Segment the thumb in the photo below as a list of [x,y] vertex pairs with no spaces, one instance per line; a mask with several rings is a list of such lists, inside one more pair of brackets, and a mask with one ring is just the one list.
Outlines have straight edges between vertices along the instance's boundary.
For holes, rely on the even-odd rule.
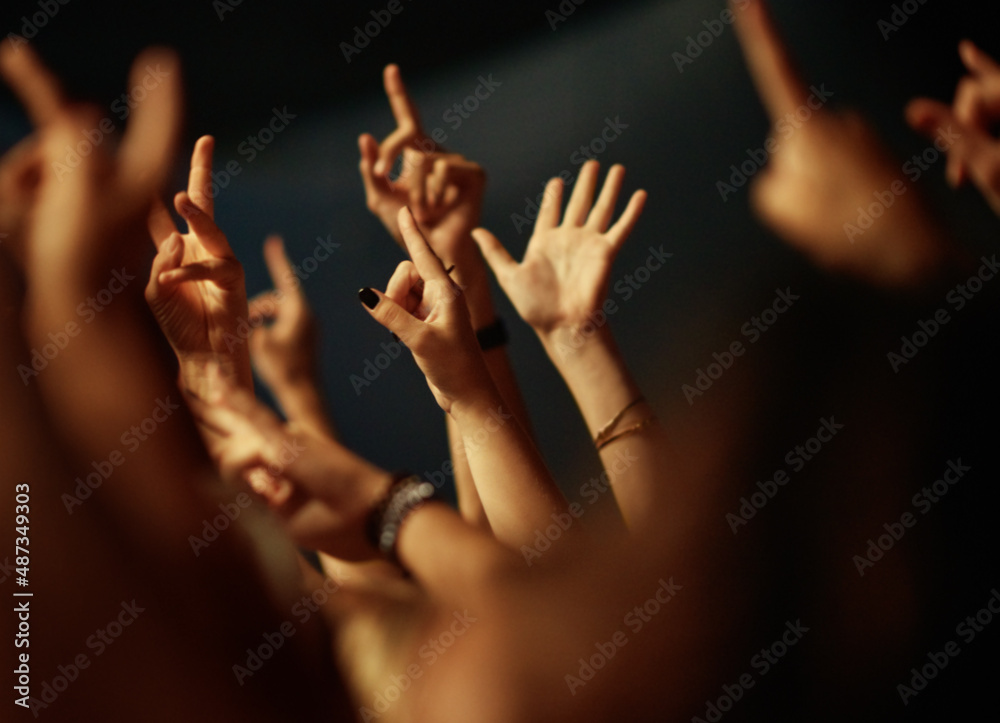
[[502,286],[507,275],[516,267],[517,263],[494,235],[484,228],[478,228],[470,232],[487,263]]
[[390,298],[378,290],[366,286],[358,291],[359,299],[368,311],[371,316],[388,330],[396,335],[405,345],[407,339],[418,333],[423,323]]

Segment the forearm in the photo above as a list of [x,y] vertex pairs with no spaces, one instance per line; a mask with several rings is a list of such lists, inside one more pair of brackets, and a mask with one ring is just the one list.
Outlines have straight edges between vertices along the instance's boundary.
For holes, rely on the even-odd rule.
[[630,373],[609,329],[604,327],[589,336],[564,330],[541,336],[543,346],[572,393],[593,438],[623,410],[624,414],[605,434],[605,440],[623,432],[623,436],[607,443],[599,452],[609,485],[598,479],[596,491],[603,494],[610,487],[628,526],[637,533],[659,518],[663,511],[667,486],[677,467],[673,450],[651,407],[642,398],[641,391]]
[[459,426],[455,419],[449,414],[445,414],[447,434],[459,513],[466,522],[480,528],[489,529],[490,524],[475,484],[466,455],[465,446]]
[[333,439],[337,438],[335,426],[326,411],[326,405],[317,381],[305,378],[293,381],[267,383],[286,418],[290,421],[300,424]]
[[471,473],[488,520],[498,540],[508,546],[516,547],[529,541],[537,530],[552,524],[552,515],[566,510],[567,502],[552,478],[535,446],[494,386],[489,384],[473,399],[456,401],[449,412],[455,421],[457,434],[461,437]]
[[[126,518],[146,527],[147,539],[168,540],[183,525],[192,526],[210,511],[208,503],[201,500],[196,490],[212,473],[209,461],[196,435],[165,364],[158,355],[143,314],[125,298],[106,310],[61,352],[40,375],[38,382],[62,430],[84,458],[103,459],[124,449],[128,464],[122,473],[139,468],[147,470],[142,484],[109,486],[101,491]],[[29,343],[38,345],[47,340],[46,333],[73,317],[76,299],[85,298],[88,287],[67,282],[59,285],[60,292],[46,294],[44,298],[28,298]],[[154,522],[160,529],[154,535],[142,510],[154,507],[160,511]],[[128,339],[127,354],[122,353],[122,339]],[[102,410],[99,419],[94,418],[94,409]],[[80,377],[81,370],[89,370],[85,379]],[[149,433],[149,425],[154,425],[155,433]]]
[[[470,314],[472,326],[476,330],[484,329],[495,323],[497,319],[490,291],[486,267],[477,250],[470,244],[469,254],[458,261],[453,277],[462,288]],[[447,426],[460,510],[464,519],[474,524],[489,526],[466,456],[462,436],[454,419],[448,415]],[[483,352],[483,357],[495,387],[507,406],[507,413],[512,414],[530,436],[530,423],[526,407],[508,358],[505,346],[501,345]]]
[[248,362],[244,365],[240,355],[223,354],[215,352],[178,354],[180,382],[184,389],[201,398],[209,399],[214,388],[213,378],[217,372],[226,378],[232,380],[234,385],[253,394],[254,390],[252,372]]
[[489,534],[468,524],[446,505],[439,502],[428,502],[411,512],[401,527],[397,540],[397,554],[400,562],[435,599],[474,605],[476,598],[489,594],[491,577],[501,566],[508,565],[514,570],[514,557],[495,543]]

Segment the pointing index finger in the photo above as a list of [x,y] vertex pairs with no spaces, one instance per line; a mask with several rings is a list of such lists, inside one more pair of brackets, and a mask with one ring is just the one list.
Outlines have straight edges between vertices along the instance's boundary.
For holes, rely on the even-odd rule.
[[373,169],[377,176],[387,175],[396,159],[404,148],[412,145],[413,141],[424,137],[417,109],[408,94],[402,80],[398,66],[391,64],[385,68],[384,75],[385,89],[397,127],[382,143],[379,148],[379,157]]
[[403,208],[398,212],[398,224],[407,250],[422,279],[426,282],[433,280],[450,280],[445,270],[443,263],[430,246],[419,229],[408,206]]
[[765,107],[773,122],[793,111],[807,101],[808,92],[789,56],[788,51],[773,21],[765,0],[750,0],[743,8],[734,7],[736,32],[751,76]]
[[212,164],[215,142],[213,136],[205,135],[198,139],[193,150],[189,175],[188,193],[191,198],[210,218],[214,219],[214,197],[211,190],[212,180]]
[[265,241],[263,252],[264,252],[265,262],[275,288],[285,294],[293,295],[298,292],[299,282],[295,275],[285,249],[283,238],[277,235],[269,235]]
[[399,127],[409,129],[415,132],[421,132],[421,126],[419,114],[406,89],[398,65],[390,64],[384,69],[384,85],[393,115]]

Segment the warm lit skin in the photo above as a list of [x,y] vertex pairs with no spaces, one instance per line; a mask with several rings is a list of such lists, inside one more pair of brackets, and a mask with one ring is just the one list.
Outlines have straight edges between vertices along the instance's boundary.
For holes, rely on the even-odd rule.
[[275,289],[258,295],[249,301],[249,318],[252,331],[249,341],[251,361],[255,372],[274,394],[287,418],[311,427],[332,437],[336,436],[333,424],[326,410],[322,394],[318,364],[319,331],[315,316],[309,306],[300,281],[295,276],[281,237],[271,236],[264,243],[264,258]]
[[466,456],[482,505],[494,533],[501,542],[516,547],[530,540],[534,531],[551,523],[550,515],[565,510],[566,500],[556,486],[532,441],[516,418],[503,418],[506,402],[496,386],[477,344],[462,291],[446,272],[443,263],[420,232],[408,208],[399,211],[398,224],[412,261],[401,264],[387,285],[386,293],[367,289],[373,296],[365,305],[376,320],[399,337],[425,375],[438,405],[454,420],[460,438],[465,440]]
[[[790,54],[773,23],[765,0],[753,0],[735,14],[735,27],[750,75],[775,128],[787,116],[804,107],[810,111],[810,117],[790,134],[772,130],[772,137],[780,143],[765,168],[754,176],[751,189],[753,206],[761,220],[783,239],[829,270],[850,274],[877,285],[896,288],[918,286],[933,278],[953,251],[918,190],[909,181],[866,120],[857,114],[809,104],[812,91],[795,70]],[[857,224],[860,211],[877,202],[876,193],[892,193],[893,203],[870,229],[850,240],[844,224]],[[906,191],[896,194],[889,191],[894,183]]]
[[[628,405],[641,397],[641,391],[629,372],[606,322],[594,323],[607,297],[612,262],[640,217],[647,193],[636,190],[620,217],[614,220],[614,209],[626,173],[622,166],[613,166],[595,200],[599,165],[595,160],[585,163],[563,214],[562,209],[562,180],[554,177],[547,186],[532,235],[521,263],[515,262],[492,234],[481,228],[473,234],[502,287],[524,321],[532,327],[575,398],[593,436]],[[643,530],[654,500],[661,495],[674,465],[662,428],[654,423],[635,434],[609,444],[601,450],[601,458],[613,486],[615,496],[627,522]],[[644,402],[632,407],[614,428],[620,431],[651,417],[654,411]],[[617,462],[623,449],[636,460],[623,470]]]
[[198,139],[192,154],[188,190],[176,193],[173,205],[189,226],[186,234],[179,233],[167,208],[156,200],[149,216],[149,230],[157,249],[146,291],[147,301],[178,358],[182,378],[188,389],[206,394],[205,363],[211,359],[223,364],[223,373],[243,388],[252,389],[249,353],[245,343],[234,343],[238,338],[238,323],[247,319],[248,311],[242,266],[236,258],[224,234],[214,222],[214,200],[211,190],[211,174],[214,140],[210,135]]
[[960,138],[948,151],[946,177],[950,185],[957,188],[970,181],[978,188],[995,212],[1000,216],[1000,143],[991,131],[1000,117],[1000,65],[970,41],[965,40],[959,46],[959,54],[969,74],[959,81],[952,105],[925,98],[915,99],[907,108],[907,120],[914,129],[932,139],[940,127],[953,125]]
[[[492,325],[497,320],[490,292],[487,268],[471,237],[471,232],[479,223],[487,175],[480,166],[458,154],[442,150],[424,132],[417,109],[404,84],[398,66],[389,64],[384,71],[383,78],[386,95],[397,126],[380,144],[369,133],[359,136],[360,161],[359,170],[364,184],[367,206],[402,247],[403,243],[398,221],[400,209],[408,206],[431,247],[448,267],[454,266],[450,276],[462,289],[473,329],[480,330]],[[466,459],[465,445],[454,418],[447,415],[446,421],[460,511],[466,519],[485,527],[489,525]],[[487,366],[504,403],[505,413],[512,413],[525,429],[529,429],[528,415],[504,346],[483,352]],[[393,163],[402,156],[402,172],[396,180],[388,177]]]

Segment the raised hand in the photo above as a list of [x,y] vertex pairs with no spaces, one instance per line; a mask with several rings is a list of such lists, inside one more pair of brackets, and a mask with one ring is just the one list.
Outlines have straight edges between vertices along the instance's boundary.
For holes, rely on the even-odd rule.
[[391,279],[385,293],[367,287],[358,294],[371,315],[409,347],[438,403],[454,421],[485,513],[498,539],[513,547],[529,541],[532,533],[551,522],[550,515],[564,510],[567,502],[552,479],[533,444],[499,392],[489,372],[472,329],[462,290],[451,280],[442,263],[419,230],[408,208],[399,212],[398,223],[412,261],[401,263]]
[[955,140],[948,150],[946,179],[956,189],[970,179],[979,189],[996,213],[1000,215],[1000,142],[991,131],[1000,118],[1000,65],[970,41],[963,41],[959,46],[959,54],[970,74],[959,82],[952,106],[930,99],[915,99],[907,107],[907,119],[914,129],[933,139],[937,137],[940,128],[953,126]]
[[[608,435],[629,430],[619,441],[598,447],[621,512],[634,531],[645,533],[684,507],[670,499],[670,480],[677,466],[669,445],[622,358],[604,316],[599,315],[606,299],[612,262],[641,215],[647,196],[644,190],[635,191],[624,211],[613,225],[615,205],[623,183],[625,169],[619,165],[613,166],[595,203],[599,163],[589,160],[582,169],[565,212],[561,214],[563,180],[556,178],[549,181],[523,261],[517,263],[492,234],[481,228],[472,233],[500,284],[523,319],[535,330],[548,354],[572,392],[594,438],[603,432],[610,420],[616,420]],[[616,456],[622,449],[635,451],[637,462],[621,472]]]
[[[398,221],[400,210],[407,205],[432,249],[452,269],[451,278],[463,291],[473,330],[487,329],[497,322],[486,267],[469,234],[479,223],[486,177],[481,167],[459,155],[443,151],[422,129],[418,113],[404,86],[397,66],[389,65],[384,71],[384,85],[398,128],[379,145],[371,135],[365,134],[358,139],[361,155],[360,168],[369,209],[378,216],[389,231],[405,249]],[[449,416],[446,422],[455,471],[455,483],[463,517],[482,526],[486,524],[466,461],[455,451],[463,448],[453,418]],[[528,415],[503,346],[496,346],[486,356],[487,367],[500,393],[516,416],[527,427]],[[403,158],[401,174],[392,181],[388,175],[401,153]]]
[[455,403],[477,398],[481,392],[493,389],[493,385],[472,329],[462,291],[447,274],[442,263],[420,232],[413,217],[406,207],[399,212],[398,223],[412,260],[402,262],[390,280],[385,293],[370,289],[362,289],[361,299],[378,322],[397,335],[413,354],[416,362],[425,375],[432,392],[442,409],[449,413]]
[[316,321],[286,255],[283,240],[273,235],[264,242],[264,257],[275,289],[258,295],[249,301],[250,320],[253,330],[250,340],[250,352],[254,370],[269,387],[316,381],[318,333]]
[[[919,192],[911,183],[866,121],[856,113],[833,111],[822,107],[823,100],[809,90],[797,74],[763,0],[751,0],[736,16],[736,30],[752,79],[773,122],[773,142],[778,143],[766,167],[756,175],[751,189],[753,205],[761,219],[784,239],[824,267],[857,275],[877,284],[893,286],[914,284],[924,279],[938,265],[946,245]],[[873,205],[882,205],[874,222],[861,220]]]
[[472,233],[502,287],[523,319],[542,337],[549,337],[558,331],[575,335],[581,326],[592,321],[606,298],[612,262],[640,216],[646,199],[645,191],[636,191],[618,220],[612,225],[615,205],[623,183],[625,168],[619,165],[611,167],[599,197],[594,201],[599,165],[596,161],[588,161],[583,167],[565,212],[560,221],[563,184],[559,177],[551,179],[547,185],[534,230],[521,263],[516,263],[495,237],[483,228]]
[[[435,252],[447,262],[462,266],[462,246],[468,244],[468,233],[478,224],[485,183],[485,173],[481,167],[458,154],[444,152],[423,130],[416,107],[407,92],[397,66],[389,64],[384,71],[385,90],[398,127],[380,144],[369,133],[359,136],[360,162],[359,167],[365,187],[367,204],[402,246],[402,237],[397,221],[397,214],[402,207],[408,205]],[[395,181],[388,177],[400,153],[403,157],[401,173]]]
[[211,361],[220,364],[226,374],[246,389],[252,389],[252,377],[246,339],[239,334],[239,325],[248,321],[248,311],[243,271],[225,236],[214,222],[214,201],[210,188],[214,139],[204,135],[196,143],[192,154],[188,188],[174,196],[174,206],[187,223],[188,233],[179,233],[167,208],[157,201],[149,215],[149,230],[157,249],[146,291],[147,302],[180,361],[182,376],[188,388],[204,390],[204,364]]
[[392,477],[343,447],[330,437],[293,422],[283,423],[266,407],[245,390],[236,387],[223,377],[211,381],[212,397],[206,400],[189,397],[189,404],[201,424],[214,432],[209,438],[210,451],[223,476],[235,484],[246,478],[278,515],[292,539],[300,546],[321,551],[345,560],[362,560],[376,558],[377,552],[367,541],[364,528],[366,517],[389,487]]
[[[315,621],[282,650],[286,661],[254,679],[254,702],[240,702],[238,679],[217,674],[231,669],[238,653],[259,640],[260,631],[280,624],[282,613],[265,588],[241,529],[214,541],[211,551],[196,558],[188,542],[218,510],[220,486],[178,397],[175,378],[149,326],[139,284],[125,284],[126,275],[145,271],[146,222],[151,199],[168,177],[181,116],[180,67],[174,54],[161,50],[143,52],[133,65],[130,86],[140,85],[147,68],[155,67],[163,79],[134,110],[119,147],[98,146],[67,174],[58,175],[67,149],[102,118],[97,108],[66,104],[57,84],[28,47],[17,49],[7,40],[0,48],[0,70],[21,98],[38,128],[41,176],[25,228],[27,309],[20,324],[5,315],[0,325],[4,361],[24,353],[21,339],[11,339],[10,327],[22,327],[34,346],[74,318],[80,301],[103,291],[113,270],[121,277],[114,297],[39,375],[32,389],[7,374],[3,383],[5,433],[2,452],[16,480],[30,484],[32,521],[36,554],[32,582],[43,599],[73,596],[73,614],[54,619],[32,605],[33,621],[49,621],[56,634],[31,640],[32,670],[50,669],[80,656],[82,640],[95,631],[95,620],[116,619],[125,604],[140,621],[129,629],[130,647],[94,666],[95,675],[80,683],[83,696],[50,697],[33,687],[30,709],[67,720],[142,720],[152,713],[176,719],[182,706],[141,689],[140,678],[151,674],[169,690],[200,690],[199,700],[213,715],[244,720],[278,716],[287,704],[295,707],[295,719],[312,720],[320,708],[329,717],[329,698],[311,693],[309,684],[293,691],[305,675],[339,688],[335,671],[306,652],[318,631]],[[87,461],[110,459],[117,465],[113,479],[88,496],[84,509],[66,507],[68,483]],[[156,434],[145,434],[136,448],[123,448],[122,431],[148,425],[155,404]],[[268,546],[280,566],[283,548],[294,564],[294,550],[280,543]],[[199,619],[176,614],[187,603],[198,607]],[[0,506],[9,520],[14,513],[12,494]],[[187,640],[201,640],[195,652]]]
[[[119,153],[113,158],[103,153],[94,155],[89,162],[73,169],[65,166],[65,149],[75,143],[72,137],[81,128],[92,128],[101,120],[97,107],[67,102],[58,82],[30,50],[3,46],[4,77],[23,102],[37,130],[36,136],[20,147],[5,175],[5,190],[12,188],[19,203],[41,205],[49,212],[25,218],[23,207],[20,212],[25,234],[30,230],[33,240],[24,256],[30,274],[32,266],[46,266],[53,287],[63,281],[107,283],[110,255],[117,261],[136,262],[142,250],[129,248],[124,256],[110,250],[110,240],[98,235],[113,229],[121,234],[132,233],[132,214],[136,207],[148,205],[148,199],[137,199],[137,193],[152,192],[166,177],[176,128],[170,125],[176,100],[170,93],[178,90],[173,84],[151,96],[142,113],[135,117]],[[164,52],[148,51],[144,59],[150,63],[167,64]],[[142,66],[133,68],[133,79],[141,81]],[[118,194],[118,204],[107,203],[107,196]],[[76,213],[76,223],[71,224],[65,219]]]
[[269,387],[288,419],[311,427],[316,431],[331,437],[336,436],[322,397],[318,361],[319,330],[314,316],[286,255],[282,239],[273,235],[264,242],[264,257],[275,288],[250,299],[249,306],[251,334],[249,342],[251,359],[255,373]]

